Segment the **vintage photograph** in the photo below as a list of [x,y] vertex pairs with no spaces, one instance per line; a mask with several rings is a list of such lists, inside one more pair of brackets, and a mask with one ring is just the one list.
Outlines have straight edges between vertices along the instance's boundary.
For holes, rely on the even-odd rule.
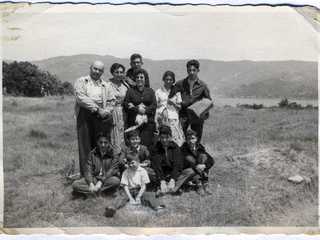
[[313,7],[275,6],[229,6],[149,4],[46,4],[2,3],[2,79],[3,165],[3,232],[16,234],[51,233],[80,233],[139,234],[184,233],[188,234],[207,233],[318,233],[318,96],[319,10]]

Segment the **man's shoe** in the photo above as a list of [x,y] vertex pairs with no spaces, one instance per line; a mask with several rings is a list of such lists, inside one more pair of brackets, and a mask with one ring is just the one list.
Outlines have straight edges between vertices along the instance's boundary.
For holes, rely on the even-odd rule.
[[116,209],[115,209],[111,207],[107,207],[105,211],[105,217],[111,218],[115,215]]
[[158,189],[155,196],[157,197],[155,198],[157,198],[164,195],[160,189]]
[[202,185],[197,185],[196,191],[198,195],[199,194],[201,196],[205,196],[205,193]]
[[205,192],[209,195],[212,195],[212,192],[210,191],[209,184],[205,183],[207,184],[203,184],[203,188]]
[[181,196],[184,192],[180,187],[178,190],[171,192],[171,195],[174,196]]

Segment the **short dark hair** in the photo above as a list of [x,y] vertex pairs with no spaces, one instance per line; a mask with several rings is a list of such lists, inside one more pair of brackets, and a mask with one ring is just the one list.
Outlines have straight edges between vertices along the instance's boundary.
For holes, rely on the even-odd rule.
[[110,133],[109,133],[105,131],[101,132],[100,131],[97,135],[96,139],[98,142],[101,137],[105,137],[110,143],[111,139]]
[[142,63],[142,56],[140,54],[136,53],[135,53],[131,55],[130,60],[132,63],[136,58],[140,58]]
[[190,129],[186,131],[185,138],[189,138],[188,137],[193,135],[196,137],[197,137],[197,132],[193,130]]
[[175,83],[175,74],[171,71],[166,71],[163,76],[162,80],[164,81],[167,76],[171,76],[173,80],[173,83]]
[[163,125],[159,128],[159,137],[161,134],[168,135],[172,136],[172,131],[170,127],[171,126]]
[[200,65],[199,61],[198,61],[194,59],[193,59],[189,61],[188,61],[186,65],[187,69],[191,66],[193,66],[199,70]]
[[144,69],[140,68],[139,70],[139,68],[135,70],[134,73],[134,78],[135,80],[137,75],[142,73],[143,75],[144,73],[145,81],[145,87],[150,87],[148,72]]
[[139,157],[139,155],[135,152],[129,152],[126,156],[126,161],[129,162],[135,161],[140,162]]
[[125,68],[122,64],[116,63],[112,64],[112,66],[110,68],[110,73],[113,74],[116,69],[121,68],[122,68],[125,73]]
[[125,133],[125,137],[128,142],[130,138],[138,136],[139,137],[140,137],[140,133],[139,130],[132,130],[130,131]]

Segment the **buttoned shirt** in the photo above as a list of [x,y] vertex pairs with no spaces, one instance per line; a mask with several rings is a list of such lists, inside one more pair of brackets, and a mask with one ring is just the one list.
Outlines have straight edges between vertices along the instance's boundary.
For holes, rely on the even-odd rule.
[[191,89],[188,81],[188,77],[184,79],[177,82],[172,90],[169,95],[168,98],[172,98],[177,92],[181,92],[181,99],[182,97],[180,116],[188,116],[187,112],[187,108],[194,103],[204,98],[208,98],[208,99],[212,100],[210,94],[209,90],[207,86],[203,81],[198,78],[195,80],[192,89]]
[[94,112],[98,107],[103,108],[103,93],[105,86],[106,82],[105,82],[100,79],[96,81],[92,79],[91,78],[90,75],[83,77],[77,79],[74,86],[74,92],[76,100],[76,104],[75,108],[76,114],[77,116],[80,110],[80,107],[83,107],[88,110],[92,112]]
[[121,185],[130,187],[129,188],[129,189],[141,187],[143,184],[147,184],[150,182],[147,171],[139,166],[138,167],[134,172],[133,170],[129,168],[125,170],[122,176],[121,181]]

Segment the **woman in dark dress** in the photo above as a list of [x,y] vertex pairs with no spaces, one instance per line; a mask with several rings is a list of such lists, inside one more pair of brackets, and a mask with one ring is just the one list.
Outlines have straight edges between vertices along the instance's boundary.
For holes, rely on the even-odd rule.
[[[132,129],[133,128],[137,128],[140,132],[141,142],[140,144],[147,147],[151,146],[152,142],[153,133],[155,129],[155,123],[154,121],[155,111],[157,107],[155,94],[154,90],[145,86],[146,81],[148,78],[148,74],[146,70],[142,69],[137,69],[134,73],[134,77],[136,82],[136,86],[132,88],[127,90],[123,103],[123,106],[127,114],[127,127]],[[139,121],[143,119],[146,121]]]

